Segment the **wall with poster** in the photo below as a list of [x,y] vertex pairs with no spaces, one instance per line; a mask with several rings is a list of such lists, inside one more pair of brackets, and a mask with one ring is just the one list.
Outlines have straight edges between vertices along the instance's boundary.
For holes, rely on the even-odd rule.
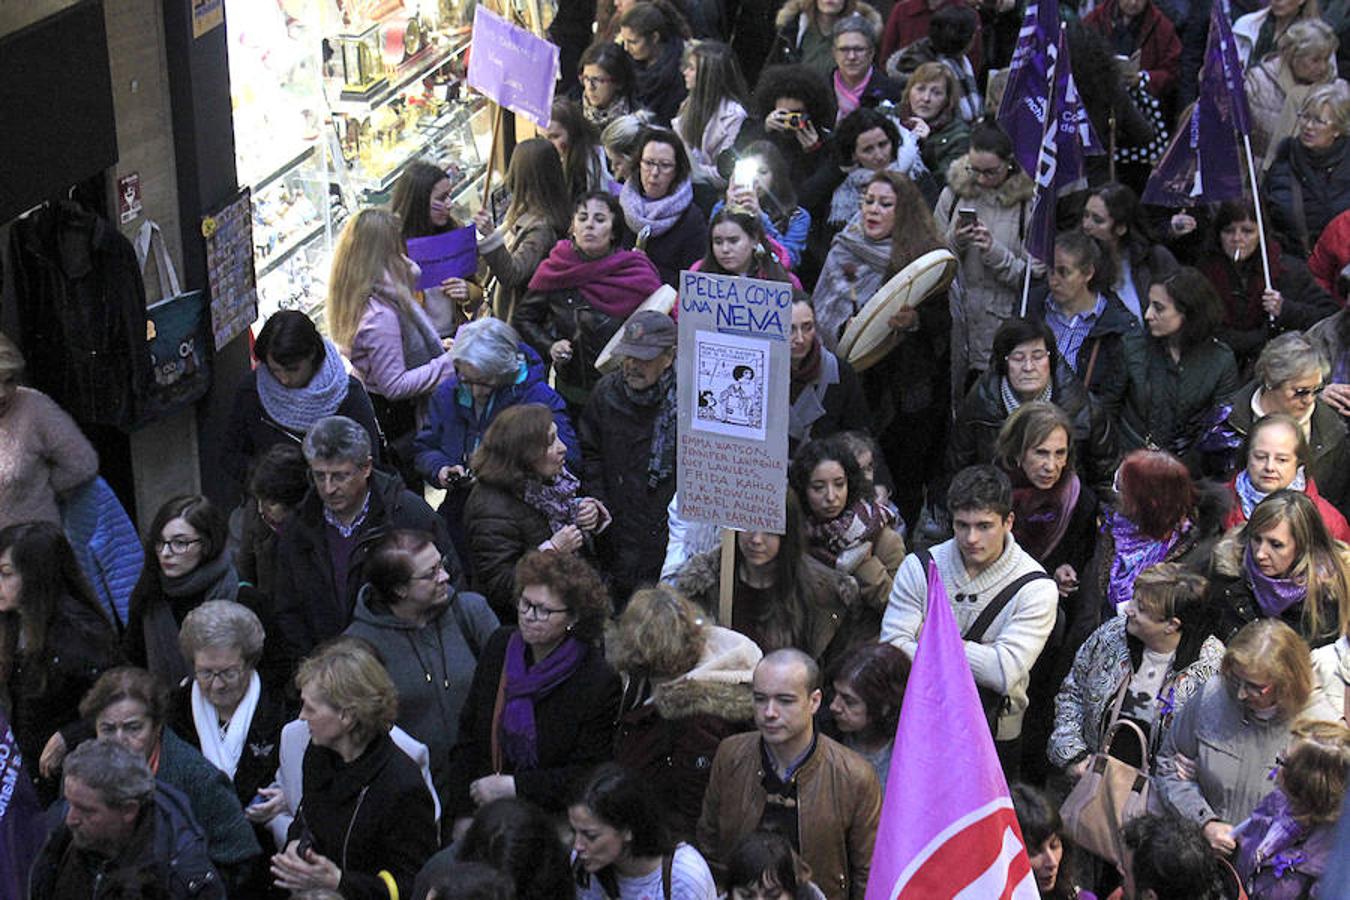
[[694,272],[680,273],[678,378],[679,424],[678,487],[682,517],[737,530],[784,532],[788,453],[787,428],[790,355],[788,344],[792,290],[790,284]]

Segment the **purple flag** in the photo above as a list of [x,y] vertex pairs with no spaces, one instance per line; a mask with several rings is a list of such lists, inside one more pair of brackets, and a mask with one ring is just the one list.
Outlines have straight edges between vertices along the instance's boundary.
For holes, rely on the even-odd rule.
[[1028,253],[1048,265],[1052,263],[1056,221],[1056,206],[1059,194],[1085,188],[1085,154],[1102,152],[1102,148],[1091,125],[1076,88],[1066,36],[1062,32],[1059,38],[1054,76],[1054,89],[1051,99],[1052,124],[1043,133],[1035,169],[1037,190],[1025,241]]
[[1212,9],[1206,57],[1200,80],[1199,97],[1184,128],[1176,134],[1148,181],[1142,198],[1145,203],[1177,208],[1240,198],[1244,193],[1238,135],[1250,133],[1250,117],[1242,73],[1231,29],[1219,3]]
[[927,611],[918,642],[898,724],[865,897],[869,900],[932,900],[936,898],[997,898],[1001,900],[1036,900],[1039,895],[1015,813],[946,592],[935,563],[929,563]]
[[1010,73],[997,116],[997,122],[1012,140],[1015,157],[1025,172],[1035,171],[1040,154],[1049,106],[1060,34],[1058,0],[1029,0],[1010,66]]
[[22,757],[4,711],[0,709],[0,897],[26,897],[29,871],[45,837],[43,816],[33,784],[24,770]]

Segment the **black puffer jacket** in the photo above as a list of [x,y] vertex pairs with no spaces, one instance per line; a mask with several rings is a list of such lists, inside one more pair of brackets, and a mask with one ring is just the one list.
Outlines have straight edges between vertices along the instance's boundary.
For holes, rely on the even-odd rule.
[[549,539],[552,533],[546,515],[526,504],[519,490],[511,490],[479,480],[472,489],[465,507],[465,514],[472,565],[474,589],[486,597],[490,606],[502,621],[513,621],[515,616],[514,567],[524,555]]

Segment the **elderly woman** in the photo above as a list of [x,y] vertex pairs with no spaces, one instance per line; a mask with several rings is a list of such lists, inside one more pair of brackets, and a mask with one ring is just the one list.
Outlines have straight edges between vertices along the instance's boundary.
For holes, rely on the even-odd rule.
[[858,16],[870,25],[874,32],[879,32],[883,24],[881,16],[875,8],[862,0],[789,0],[778,9],[774,18],[777,35],[768,57],[770,63],[779,64],[787,63],[798,64],[823,76],[828,76],[836,65],[832,55],[832,39],[836,24],[846,17]]
[[0,458],[8,461],[0,470],[0,527],[27,521],[43,521],[60,524],[58,498],[95,478],[98,473],[98,455],[71,417],[43,393],[19,384],[25,368],[25,361],[17,345],[0,332]]
[[[1150,757],[1154,757],[1176,714],[1218,669],[1224,650],[1223,644],[1210,634],[1206,579],[1174,563],[1159,563],[1143,571],[1134,582],[1133,595],[1123,606],[1124,615],[1112,618],[1094,632],[1077,651],[1073,664],[1055,699],[1055,721],[1047,752],[1052,765],[1065,769],[1074,780],[1083,775],[1093,753],[1098,751],[1115,715],[1139,725],[1149,740]],[[1120,742],[1106,750],[1138,766],[1138,746],[1122,731]],[[1118,713],[1114,710],[1117,697],[1124,694]]]
[[193,679],[174,690],[168,721],[174,733],[183,738],[231,780],[241,807],[272,800],[277,793],[269,787],[278,765],[280,732],[288,717],[281,691],[265,686],[257,670],[263,652],[264,628],[255,614],[237,602],[222,600],[204,603],[186,616],[179,634],[180,647],[193,669]]
[[347,374],[339,349],[321,335],[309,317],[299,310],[282,310],[272,315],[255,338],[254,355],[259,365],[239,383],[220,455],[227,474],[236,482],[242,484],[251,465],[270,447],[280,443],[297,444],[316,420],[329,415],[343,415],[360,423],[370,433],[372,446],[379,449],[383,440],[369,397],[357,376]]
[[1350,613],[1350,548],[1333,539],[1312,501],[1296,490],[1276,491],[1256,505],[1244,525],[1230,532],[1214,549],[1212,590],[1218,618],[1216,633],[1226,638],[1251,621],[1262,617],[1277,618],[1292,626],[1311,647],[1319,647],[1336,641],[1341,623]]
[[513,572],[517,562],[532,549],[567,554],[592,551],[593,537],[610,524],[611,514],[599,500],[580,495],[580,481],[566,466],[567,450],[549,409],[539,404],[519,404],[504,411],[488,429],[470,461],[477,480],[464,507],[475,586],[485,595],[500,619],[509,615],[516,596]]
[[946,185],[950,166],[970,148],[970,127],[960,114],[961,89],[959,81],[950,68],[939,62],[921,64],[906,80],[900,110],[900,118],[903,125],[915,134],[919,141],[923,162],[940,185]]
[[434,804],[416,764],[395,745],[389,734],[397,709],[397,690],[376,657],[353,642],[331,644],[302,662],[295,678],[302,701],[300,719],[308,724],[311,740],[303,759],[303,795],[298,813],[291,824],[284,851],[272,857],[271,870],[276,886],[291,891],[323,888],[362,900],[410,895],[417,872],[437,847]]
[[1334,60],[1339,42],[1331,26],[1318,18],[1296,22],[1278,39],[1276,52],[1252,64],[1245,73],[1245,86],[1251,113],[1251,139],[1253,154],[1258,163],[1263,159],[1272,163],[1274,149],[1284,138],[1294,136],[1298,130],[1297,114],[1309,92],[1317,86],[1337,80]]
[[1233,24],[1233,35],[1240,61],[1244,68],[1250,68],[1276,50],[1280,41],[1293,25],[1301,21],[1319,20],[1321,13],[1319,0],[1273,0],[1268,5],[1236,18]]
[[1350,528],[1343,514],[1320,493],[1315,478],[1309,473],[1308,464],[1311,451],[1297,420],[1285,413],[1271,413],[1257,420],[1248,432],[1244,443],[1245,467],[1237,471],[1228,483],[1233,502],[1224,521],[1224,527],[1231,529],[1247,521],[1256,505],[1276,491],[1288,489],[1304,493],[1313,504],[1332,538],[1339,541],[1350,541]]
[[690,161],[683,144],[675,133],[664,129],[650,128],[639,137],[634,154],[637,179],[630,178],[625,182],[619,198],[627,228],[655,266],[663,282],[676,287],[678,272],[702,256],[707,240],[706,216],[693,201]]
[[30,763],[27,768],[43,802],[49,804],[58,794],[57,770],[66,750],[84,737],[83,728],[73,710],[101,672],[123,661],[116,630],[79,568],[73,549],[56,525],[41,521],[12,525],[0,530],[0,688],[9,697],[8,717],[20,752]]
[[517,624],[499,629],[484,647],[460,721],[458,744],[452,753],[450,770],[454,778],[451,812],[456,816],[456,835],[462,833],[474,808],[502,797],[519,797],[555,813],[564,811],[572,783],[587,769],[611,757],[620,693],[619,677],[605,661],[599,642],[610,610],[607,590],[597,573],[584,561],[570,554],[534,552],[525,556],[515,568]]
[[98,739],[117,742],[148,762],[157,779],[181,791],[187,797],[192,813],[205,833],[209,855],[227,883],[229,895],[252,896],[262,882],[261,847],[244,813],[229,777],[167,726],[168,697],[155,677],[142,668],[121,667],[105,672],[79,704],[80,716],[93,723]]
[[426,423],[414,441],[416,467],[426,482],[447,492],[438,510],[446,523],[461,559],[470,560],[462,512],[474,480],[468,463],[491,423],[501,411],[519,403],[534,403],[548,406],[573,464],[579,462],[579,448],[566,409],[566,402],[547,382],[547,371],[535,350],[521,339],[511,326],[498,318],[483,318],[461,327],[451,352],[456,373],[439,387],[433,397]]
[[1182,706],[1162,742],[1153,786],[1179,815],[1201,825],[1213,849],[1229,855],[1237,848],[1232,827],[1250,815],[1269,788],[1268,775],[1288,745],[1292,723],[1302,717],[1335,721],[1337,714],[1320,694],[1313,693],[1308,646],[1293,629],[1279,620],[1262,619],[1245,626],[1228,644],[1218,674],[1210,678],[1191,701]]
[[1343,80],[1313,88],[1299,111],[1297,135],[1285,139],[1276,147],[1264,186],[1272,227],[1288,238],[1287,248],[1305,257],[1331,220],[1350,205],[1350,96],[1350,87]]
[[853,14],[837,21],[832,30],[832,53],[835,65],[831,77],[836,103],[838,122],[860,108],[872,108],[882,104],[894,104],[899,102],[903,95],[902,85],[890,78],[875,62],[880,28],[862,15]]
[[442,556],[428,533],[395,529],[383,537],[374,546],[365,569],[366,584],[359,593],[353,621],[344,634],[366,640],[379,653],[398,692],[397,724],[429,748],[433,775],[443,807],[447,802],[450,776],[446,769],[478,655],[500,623],[481,594],[457,591]]
[[698,607],[668,585],[660,585],[635,592],[608,638],[610,663],[619,671],[624,686],[615,751],[615,760],[649,779],[678,837],[689,839],[694,833],[710,771],[708,765],[721,739],[747,729],[752,724],[751,674],[762,653],[751,640],[734,631],[713,624]]

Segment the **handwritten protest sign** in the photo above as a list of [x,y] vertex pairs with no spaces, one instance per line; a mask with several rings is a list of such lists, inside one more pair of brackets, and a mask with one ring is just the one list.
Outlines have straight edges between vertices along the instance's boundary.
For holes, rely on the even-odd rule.
[[466,278],[474,274],[477,268],[477,249],[473,225],[421,238],[412,238],[407,241],[408,256],[419,264],[421,274],[417,286],[420,291],[439,286],[447,278]]
[[468,84],[501,105],[545,128],[549,123],[555,83],[559,70],[559,48],[526,30],[515,25],[480,4],[475,8],[472,40],[467,78]]
[[678,381],[679,429],[678,485],[680,510],[682,517],[734,529],[782,533],[785,529],[790,322],[792,289],[790,284],[694,272],[680,273]]

